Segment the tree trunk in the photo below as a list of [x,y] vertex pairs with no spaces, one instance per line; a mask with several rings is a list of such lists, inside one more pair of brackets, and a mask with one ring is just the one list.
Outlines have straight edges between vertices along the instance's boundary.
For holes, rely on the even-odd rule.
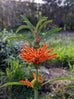
[[11,0],[8,1],[9,7],[9,19],[10,27],[12,27],[12,20],[13,22],[12,14],[13,16],[12,11],[12,6],[13,8]]

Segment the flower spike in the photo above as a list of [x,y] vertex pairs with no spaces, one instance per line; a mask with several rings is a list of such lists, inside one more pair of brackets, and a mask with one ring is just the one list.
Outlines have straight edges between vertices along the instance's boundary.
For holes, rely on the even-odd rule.
[[[25,43],[25,47],[22,48],[25,50],[20,50],[21,53],[18,54],[22,57],[20,58],[23,59],[27,61],[29,63],[35,64],[33,63],[37,64],[42,63],[40,62],[46,61],[53,58],[56,58],[56,56],[54,56],[58,54],[56,53],[49,55],[50,52],[54,50],[54,48],[51,49],[46,52],[46,50],[48,47],[48,45],[46,43],[41,50],[41,48],[38,48],[36,51],[33,47],[32,49],[26,44]],[[41,39],[42,38],[39,38],[39,42]],[[38,39],[37,37],[36,39]]]

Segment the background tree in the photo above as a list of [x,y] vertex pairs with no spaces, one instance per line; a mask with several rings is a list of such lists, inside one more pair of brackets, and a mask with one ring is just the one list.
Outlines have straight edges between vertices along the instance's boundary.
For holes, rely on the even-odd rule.
[[64,3],[65,5],[69,6],[74,5],[74,0],[65,0]]
[[[6,28],[14,28],[14,29],[18,27],[18,26],[22,24],[22,20],[20,15],[24,15],[30,20],[33,25],[36,25],[37,21],[42,17],[45,16],[49,18],[47,19],[53,20],[51,27],[51,28],[57,26],[55,27],[60,27],[64,28],[64,25],[68,26],[66,24],[68,23],[66,22],[68,18],[66,17],[69,17],[70,13],[74,13],[74,4],[73,0],[65,0],[63,6],[62,4],[62,0],[42,0],[47,2],[48,3],[40,4],[41,3],[37,4],[33,2],[35,1],[33,0],[32,1],[31,3],[30,0],[21,2],[20,0],[16,1],[17,0],[11,1],[13,0],[0,0],[0,27],[1,29]],[[73,29],[73,28],[71,29],[71,27],[66,29],[70,30],[68,29],[74,30]],[[72,23],[72,19],[70,19],[71,21]],[[49,25],[48,27],[50,27]],[[73,26],[73,23],[72,24]]]
[[65,22],[67,30],[74,30],[74,14],[72,12],[68,14],[66,19]]

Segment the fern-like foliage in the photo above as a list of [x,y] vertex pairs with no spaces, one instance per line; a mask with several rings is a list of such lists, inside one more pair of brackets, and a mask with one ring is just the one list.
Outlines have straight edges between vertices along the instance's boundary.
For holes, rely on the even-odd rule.
[[[21,15],[21,16],[26,24],[27,25],[22,25],[17,28],[16,32],[17,34],[20,30],[25,29],[29,29],[33,34],[34,40],[36,38],[39,33],[41,33],[41,30],[48,24],[52,22],[52,20],[47,20],[48,17],[44,17],[40,18],[40,19],[37,24],[36,27],[34,26],[33,25],[28,19],[28,18],[23,15]],[[47,31],[44,36],[44,37],[48,37],[51,33],[55,33],[61,30],[61,28],[54,28],[56,29],[51,29],[53,30]],[[28,41],[28,43],[30,43],[32,45],[30,41],[26,38],[22,37],[11,37],[6,39],[7,40],[20,39]]]

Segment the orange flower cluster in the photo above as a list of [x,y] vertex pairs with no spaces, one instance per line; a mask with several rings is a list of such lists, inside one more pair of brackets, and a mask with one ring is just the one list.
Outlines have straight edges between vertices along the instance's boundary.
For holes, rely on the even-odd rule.
[[[27,87],[31,86],[29,87],[33,87],[33,84],[27,79],[24,81],[20,80],[20,83],[24,83],[28,86]],[[36,74],[34,72],[33,75],[34,79],[36,79]],[[43,79],[40,77],[37,78],[42,81],[40,82],[43,83]]]
[[47,54],[54,50],[54,48],[51,49],[46,52],[46,49],[49,47],[47,46],[49,45],[45,44],[42,49],[40,48],[36,50],[37,49],[32,48],[32,49],[26,44],[24,45],[27,46],[22,48],[25,50],[20,50],[21,53],[18,54],[21,55],[21,59],[23,59],[27,61],[29,63],[33,63],[34,65],[34,63],[38,64],[44,61],[54,58],[56,58],[55,54],[56,56],[57,54],[58,53],[51,54],[53,55],[49,55]]
[[33,87],[32,83],[27,79],[24,81],[20,80],[22,81],[19,82],[24,83],[28,86],[27,87],[31,86],[29,87]]
[[38,64],[49,59],[56,58],[55,54],[56,56],[57,54],[58,53],[51,54],[53,55],[49,55],[47,54],[54,50],[54,48],[51,49],[46,52],[46,50],[48,47],[48,45],[46,43],[42,49],[40,48],[36,50],[33,48],[32,49],[26,44],[24,45],[27,46],[22,48],[25,50],[19,50],[22,52],[18,54],[21,55],[21,59],[23,59],[27,61],[29,63],[33,63],[34,65],[34,63]]

